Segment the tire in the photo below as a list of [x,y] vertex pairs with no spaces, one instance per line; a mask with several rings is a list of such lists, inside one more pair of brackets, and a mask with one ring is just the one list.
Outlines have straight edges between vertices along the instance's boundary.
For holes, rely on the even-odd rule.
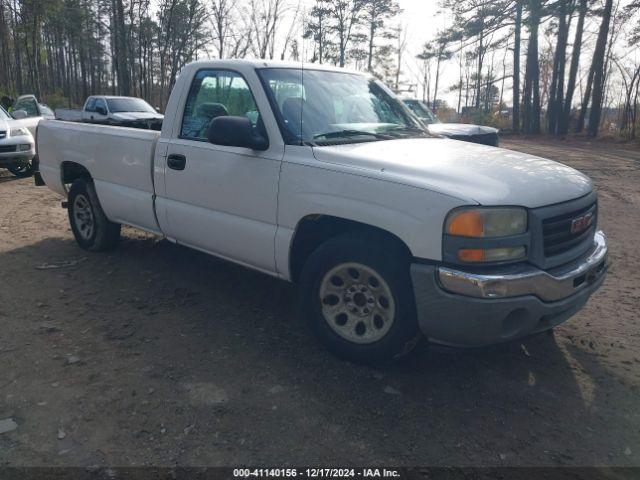
[[33,172],[32,167],[30,161],[25,163],[15,164],[7,167],[8,170],[15,176],[19,178],[26,178],[32,176]]
[[121,225],[108,220],[100,204],[92,180],[78,179],[73,182],[68,195],[68,213],[70,225],[77,243],[83,249],[96,252],[112,250],[118,242],[120,235]]
[[320,341],[332,352],[338,356],[357,363],[370,364],[386,363],[400,358],[411,352],[424,338],[418,328],[412,284],[409,272],[409,258],[393,243],[381,236],[365,236],[349,234],[333,238],[314,251],[304,265],[300,279],[300,308],[302,317],[308,321]]

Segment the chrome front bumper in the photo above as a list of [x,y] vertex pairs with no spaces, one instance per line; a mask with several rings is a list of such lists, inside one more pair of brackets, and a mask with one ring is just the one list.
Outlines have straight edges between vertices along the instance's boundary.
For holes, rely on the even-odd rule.
[[511,266],[502,268],[499,274],[481,274],[460,271],[432,264],[416,263],[411,266],[411,272],[419,327],[431,342],[463,347],[475,347],[510,341],[550,329],[572,317],[585,305],[589,298],[604,282],[607,269],[607,251],[606,238],[602,232],[597,232],[592,250],[573,263],[545,271],[529,266]]
[[587,256],[569,264],[546,272],[531,266],[520,267],[513,272],[497,274],[479,274],[466,272],[444,267],[438,267],[438,279],[443,289],[451,293],[477,298],[493,299],[514,297],[528,295],[533,295],[545,302],[554,302],[568,297],[594,283],[606,268],[608,250],[605,235],[601,230],[595,233],[594,247]]

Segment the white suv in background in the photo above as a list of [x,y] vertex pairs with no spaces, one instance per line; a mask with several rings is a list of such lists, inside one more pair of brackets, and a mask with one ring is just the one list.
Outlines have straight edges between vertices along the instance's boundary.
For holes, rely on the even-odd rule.
[[18,177],[23,177],[30,176],[32,171],[31,166],[31,162],[35,154],[35,146],[34,139],[28,128],[12,118],[1,106],[0,108],[0,168],[6,168],[13,174]]

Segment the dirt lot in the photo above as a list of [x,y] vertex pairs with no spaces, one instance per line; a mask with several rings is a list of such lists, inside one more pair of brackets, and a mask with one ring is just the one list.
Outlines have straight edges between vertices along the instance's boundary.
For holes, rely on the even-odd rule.
[[3,170],[0,179],[0,420],[13,418],[18,428],[0,435],[0,465],[166,465],[311,464],[480,465],[640,465],[640,167],[640,150],[612,145],[510,139],[504,146],[564,161],[590,175],[599,187],[602,225],[610,237],[612,266],[606,283],[582,312],[556,331],[516,344],[471,351],[431,349],[401,364],[379,370],[352,365],[331,357],[295,317],[295,287],[126,228],[120,248],[109,254],[89,254],[76,247],[58,197],[45,188],[34,188],[32,180],[14,180]]

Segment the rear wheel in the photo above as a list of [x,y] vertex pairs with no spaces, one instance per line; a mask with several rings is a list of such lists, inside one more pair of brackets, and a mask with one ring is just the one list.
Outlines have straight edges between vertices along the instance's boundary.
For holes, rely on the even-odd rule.
[[20,162],[7,167],[8,170],[15,176],[19,178],[24,178],[29,177],[33,174],[32,167],[30,162]]
[[364,239],[358,236],[346,235],[328,241],[317,249],[310,257],[306,263],[301,276],[300,296],[302,312],[321,341],[335,354],[359,363],[380,363],[402,357],[411,351],[422,338],[417,325],[412,286],[409,274],[409,259],[394,245],[379,239]]
[[99,202],[93,183],[89,180],[77,179],[73,183],[70,189],[68,199],[68,213],[70,224],[76,240],[81,248],[92,251],[106,251],[115,247],[120,237],[121,225],[108,220]]

